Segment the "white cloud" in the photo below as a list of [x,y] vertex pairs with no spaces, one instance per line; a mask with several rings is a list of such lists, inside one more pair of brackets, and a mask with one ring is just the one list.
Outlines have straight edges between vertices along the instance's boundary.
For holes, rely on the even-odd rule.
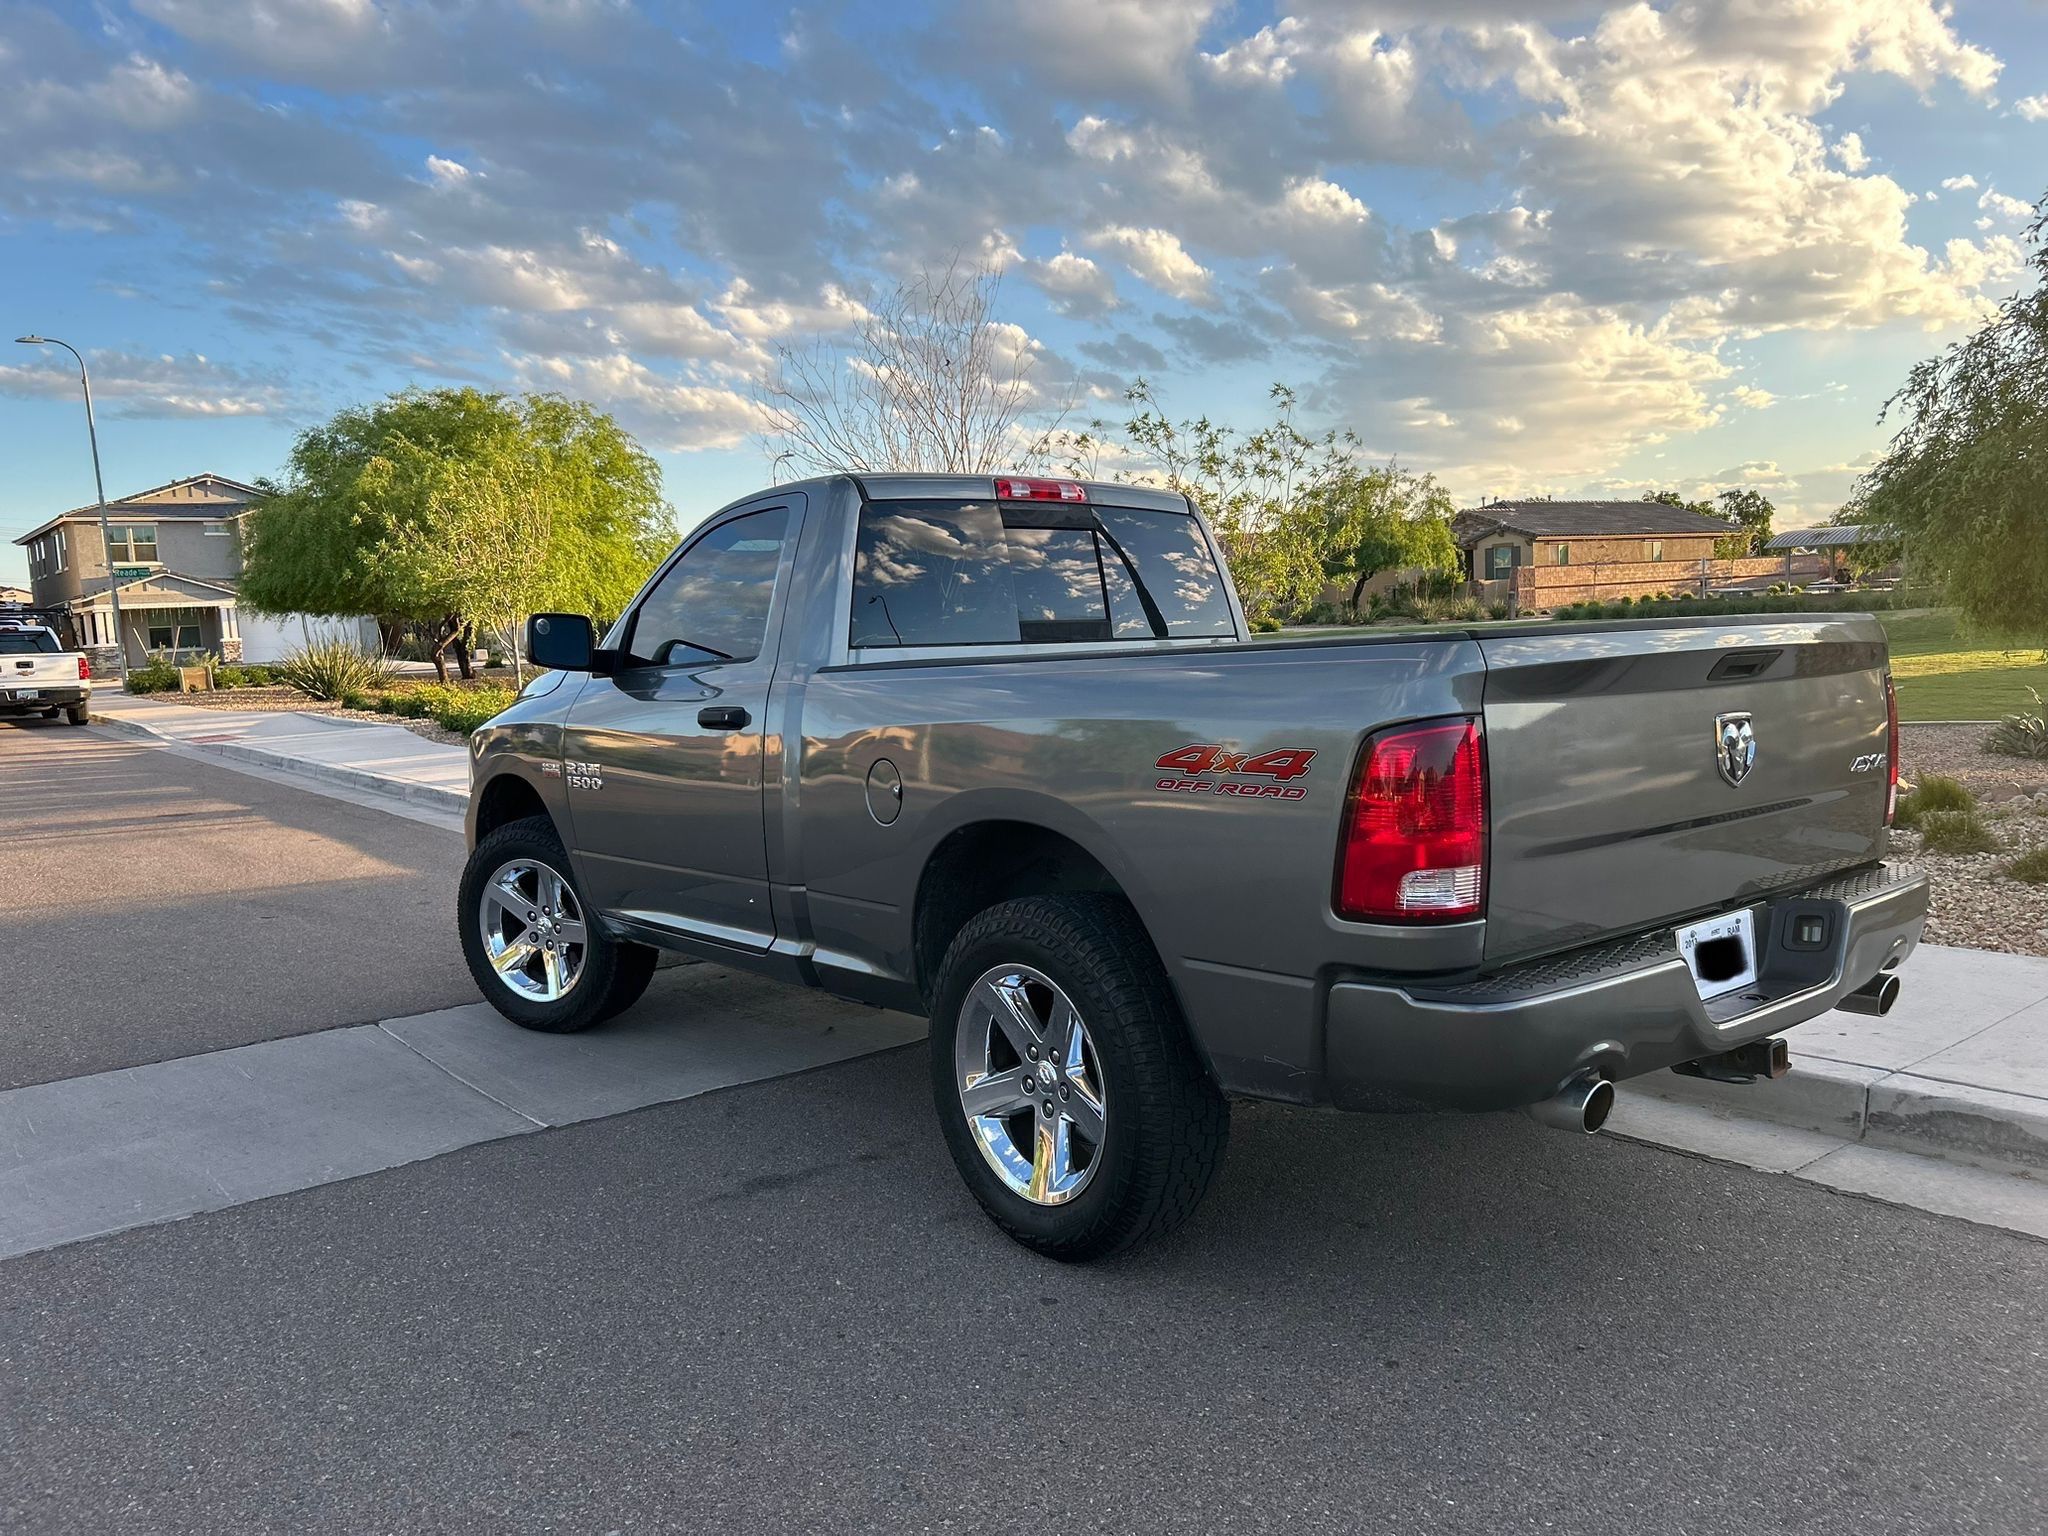
[[1061,314],[1079,317],[1102,315],[1115,308],[1118,300],[1113,279],[1097,263],[1082,255],[1065,250],[1043,261],[1018,260],[1014,269],[1046,294],[1054,309]]
[[1739,404],[1747,408],[1759,410],[1766,409],[1776,403],[1777,397],[1769,391],[1745,384],[1739,384],[1731,392],[1732,398]]
[[[88,353],[95,399],[109,416],[143,418],[206,418],[264,416],[285,407],[287,394],[280,384],[196,353],[147,355],[105,350]],[[19,364],[0,364],[0,395],[28,398],[75,399],[79,377],[67,354],[57,359],[36,358]]]
[[2037,121],[2048,120],[2048,93],[2020,98],[2014,105],[2014,109],[2021,118],[2028,121]]
[[1969,174],[1964,174],[1944,179],[1941,184],[1943,189],[1953,191],[1976,190],[1979,184],[1974,176]]
[[1212,301],[1212,274],[1184,250],[1178,237],[1165,229],[1107,225],[1091,234],[1089,243],[1117,253],[1134,275],[1169,296],[1192,303],[1206,304]]
[[1870,165],[1870,159],[1859,134],[1852,132],[1843,135],[1830,150],[1846,172],[1857,173],[1864,171]]
[[663,451],[692,452],[736,447],[765,428],[769,420],[758,402],[740,390],[657,372],[626,353],[614,353],[588,358],[517,356],[507,359],[521,388],[559,392],[589,398],[618,413],[632,431]]
[[456,161],[436,155],[429,155],[425,162],[430,178],[435,185],[446,188],[459,186],[468,181],[473,173],[468,167]]
[[2031,217],[2034,211],[2032,205],[2020,199],[1999,192],[1994,189],[1986,189],[1978,200],[1978,207],[1996,215],[2001,215],[2010,219],[2023,220]]

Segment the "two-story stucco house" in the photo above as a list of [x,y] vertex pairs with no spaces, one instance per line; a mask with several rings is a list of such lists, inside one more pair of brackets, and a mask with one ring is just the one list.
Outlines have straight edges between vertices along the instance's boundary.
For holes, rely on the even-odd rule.
[[237,591],[242,568],[240,520],[262,496],[258,488],[207,472],[108,502],[108,540],[100,541],[98,506],[74,509],[47,520],[14,541],[27,550],[34,605],[68,611],[73,641],[88,653],[96,670],[112,674],[116,655],[109,584],[119,590],[124,660],[141,665],[153,652],[212,653],[226,660],[273,661],[310,639],[339,636],[366,648],[377,643],[373,621],[267,617],[239,610]]
[[125,654],[129,664],[141,664],[151,652],[211,652],[232,660],[243,654],[235,591],[242,564],[238,520],[262,494],[255,488],[216,474],[201,474],[108,502],[108,539],[102,544],[97,506],[64,511],[14,541],[26,548],[35,605],[69,611],[75,640],[100,666],[112,662],[115,644],[109,584],[119,588]]

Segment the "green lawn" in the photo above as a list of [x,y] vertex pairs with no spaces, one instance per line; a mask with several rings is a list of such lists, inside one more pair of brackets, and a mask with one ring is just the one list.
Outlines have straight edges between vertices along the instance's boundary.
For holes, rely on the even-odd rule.
[[1903,720],[1994,720],[2033,706],[2025,691],[2028,685],[2048,696],[2048,662],[2043,653],[2048,640],[1968,634],[1953,609],[1922,609],[1877,615],[1889,634],[1894,679]]

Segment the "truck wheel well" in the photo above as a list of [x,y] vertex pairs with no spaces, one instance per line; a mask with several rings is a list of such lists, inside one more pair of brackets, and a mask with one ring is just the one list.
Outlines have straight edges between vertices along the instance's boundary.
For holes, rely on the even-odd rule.
[[974,916],[997,903],[1021,897],[1066,892],[1096,892],[1125,897],[1114,877],[1091,853],[1067,837],[1039,826],[1016,822],[985,822],[958,829],[941,842],[928,860],[917,891],[913,928],[917,984],[926,998],[951,941]]
[[501,826],[532,816],[548,814],[546,806],[538,792],[524,780],[511,773],[502,773],[487,782],[479,794],[475,823],[475,836],[479,841]]

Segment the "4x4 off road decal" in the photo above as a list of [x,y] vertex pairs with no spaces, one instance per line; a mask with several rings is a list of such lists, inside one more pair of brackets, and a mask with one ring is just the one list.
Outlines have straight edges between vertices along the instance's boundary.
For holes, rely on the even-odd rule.
[[[1155,764],[1158,769],[1174,771],[1176,777],[1158,779],[1157,789],[1180,793],[1208,793],[1246,798],[1297,800],[1305,797],[1306,788],[1286,782],[1306,776],[1315,753],[1314,749],[1283,749],[1256,754],[1235,753],[1213,744],[1193,744],[1162,755]],[[1266,780],[1278,782],[1247,782],[1251,780]]]

